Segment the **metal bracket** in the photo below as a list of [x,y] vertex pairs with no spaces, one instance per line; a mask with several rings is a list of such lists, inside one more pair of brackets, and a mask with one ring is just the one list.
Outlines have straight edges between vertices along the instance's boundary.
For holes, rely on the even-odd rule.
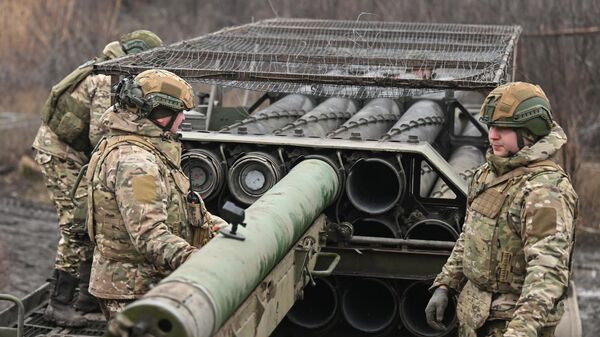
[[19,337],[24,337],[24,327],[25,309],[23,304],[21,300],[14,296],[6,294],[0,294],[0,300],[10,301],[14,303],[17,307],[18,311],[17,318],[17,328],[10,328],[0,327],[0,336],[5,336],[10,337],[14,336]]
[[314,286],[316,284],[308,267],[309,262],[314,254],[318,253],[315,247],[317,240],[311,236],[307,236],[302,239],[302,241],[296,246],[295,251],[303,255],[301,265],[302,270],[309,279],[310,283]]
[[319,252],[316,256],[317,260],[320,258],[332,258],[332,259],[327,268],[323,270],[313,270],[311,274],[316,277],[327,277],[331,275],[333,271],[337,266],[341,258],[339,254],[330,252]]

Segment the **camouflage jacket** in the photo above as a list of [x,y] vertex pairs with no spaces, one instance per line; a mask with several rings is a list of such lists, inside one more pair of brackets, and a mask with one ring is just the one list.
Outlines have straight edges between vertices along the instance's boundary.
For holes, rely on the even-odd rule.
[[474,176],[469,189],[468,207],[462,232],[450,257],[432,286],[446,285],[460,294],[458,299],[457,312],[460,323],[477,330],[487,319],[500,319],[509,321],[506,336],[536,336],[539,328],[557,324],[563,312],[562,300],[565,295],[570,275],[570,262],[574,239],[574,229],[578,199],[567,175],[558,166],[547,159],[557,152],[567,140],[563,131],[556,123],[550,134],[529,147],[525,147],[513,156],[506,158],[496,157],[488,150],[487,162],[480,167]]
[[[109,136],[102,141],[92,156],[88,170],[88,231],[96,244],[89,291],[95,296],[106,299],[135,299],[147,292],[151,287],[183,263],[197,248],[192,245],[196,228],[190,225],[192,216],[185,198],[189,188],[189,181],[180,168],[181,145],[147,119],[137,120],[137,116],[129,111],[112,109],[108,110],[102,120],[109,129]],[[201,203],[200,222],[208,226],[223,220],[209,214]]]
[[[90,116],[89,138],[92,146],[95,146],[107,131],[100,121],[101,116],[110,106],[110,88],[111,80],[109,76],[99,74],[97,75],[89,75],[81,82],[71,94],[72,97],[76,99],[84,105],[89,106]],[[59,139],[57,135],[46,125],[42,124],[37,134],[32,146],[38,150],[63,159],[68,159],[83,165],[89,158],[85,153],[78,151]]]

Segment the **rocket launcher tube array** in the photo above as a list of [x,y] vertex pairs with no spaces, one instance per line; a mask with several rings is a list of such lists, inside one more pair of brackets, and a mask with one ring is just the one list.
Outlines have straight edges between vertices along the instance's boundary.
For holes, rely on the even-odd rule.
[[349,138],[355,134],[360,136],[363,139],[378,139],[389,130],[392,126],[400,117],[402,112],[398,104],[391,99],[387,98],[377,98],[368,102],[361,110],[356,113],[339,128],[327,134],[327,138]]
[[293,135],[324,138],[328,133],[338,127],[356,113],[358,105],[356,101],[348,98],[338,97],[332,97],[319,104],[318,106],[295,121],[274,132],[275,134],[288,135]]
[[296,166],[278,183],[245,211],[246,228],[239,228],[238,232],[245,236],[245,242],[219,236],[213,239],[143,297],[130,305],[116,319],[148,332],[159,330],[161,336],[194,337],[211,336],[231,316],[238,307],[292,247],[323,210],[333,202],[340,186],[335,169],[323,161],[314,159],[307,159]]
[[408,141],[410,136],[415,136],[421,141],[433,143],[442,129],[445,121],[444,113],[439,104],[431,100],[422,100],[415,103],[411,106],[406,111],[382,139],[383,140]]
[[[457,173],[467,182],[469,182],[475,170],[484,162],[485,158],[481,151],[476,147],[469,145],[463,145],[454,150],[449,158],[448,162]],[[431,192],[430,197],[437,198],[452,198],[454,194],[443,180],[438,178]]]
[[387,212],[400,202],[406,187],[406,178],[401,167],[394,162],[394,160],[378,158],[364,158],[355,162],[350,169],[346,182],[346,193],[350,202],[358,209],[369,214],[381,214]]
[[[332,280],[324,278],[315,278],[315,286],[309,286],[304,289],[304,294],[303,299],[295,303],[286,316],[291,323],[305,330],[311,330],[311,332],[324,333],[333,327],[337,322],[337,318],[340,312],[340,297],[339,290],[336,284],[332,283]],[[299,331],[306,333],[308,331]]]
[[371,278],[355,279],[345,290],[342,297],[342,312],[344,317],[350,326],[360,331],[371,334],[380,333],[389,329],[398,319],[398,298],[396,292],[389,282],[379,279]]
[[284,174],[281,161],[269,153],[257,151],[253,151],[246,154],[234,162],[234,164],[229,169],[227,182],[231,193],[236,199],[246,205],[250,205],[278,182]]
[[241,130],[249,134],[269,134],[275,130],[280,128],[294,121],[306,113],[314,108],[314,100],[307,96],[298,94],[292,94],[284,97],[262,110],[253,112],[249,117],[239,122],[226,127],[219,131],[241,132]]

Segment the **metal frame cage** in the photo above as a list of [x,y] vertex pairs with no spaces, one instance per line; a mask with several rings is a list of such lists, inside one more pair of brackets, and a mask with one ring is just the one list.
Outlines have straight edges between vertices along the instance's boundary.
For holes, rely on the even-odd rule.
[[491,89],[513,78],[517,41],[522,30],[519,26],[414,23],[296,19],[284,19],[276,18],[223,29],[219,31],[152,50],[100,63],[95,66],[96,72],[114,75],[136,74],[147,69],[160,68],[172,71],[188,81],[279,93],[297,93],[321,96],[338,96],[360,98],[415,96],[427,92],[448,88],[460,90]]

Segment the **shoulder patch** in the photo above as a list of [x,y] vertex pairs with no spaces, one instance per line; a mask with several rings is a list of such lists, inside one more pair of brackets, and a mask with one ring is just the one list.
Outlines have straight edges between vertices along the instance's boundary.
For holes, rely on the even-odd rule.
[[556,231],[557,227],[557,213],[555,209],[551,207],[535,207],[531,212],[527,221],[532,221],[527,226],[528,235],[538,238],[543,238],[547,236],[553,235]]
[[139,175],[133,177],[131,183],[134,196],[136,202],[143,203],[151,203],[155,201],[157,193],[157,189],[156,180],[154,176],[148,175]]

